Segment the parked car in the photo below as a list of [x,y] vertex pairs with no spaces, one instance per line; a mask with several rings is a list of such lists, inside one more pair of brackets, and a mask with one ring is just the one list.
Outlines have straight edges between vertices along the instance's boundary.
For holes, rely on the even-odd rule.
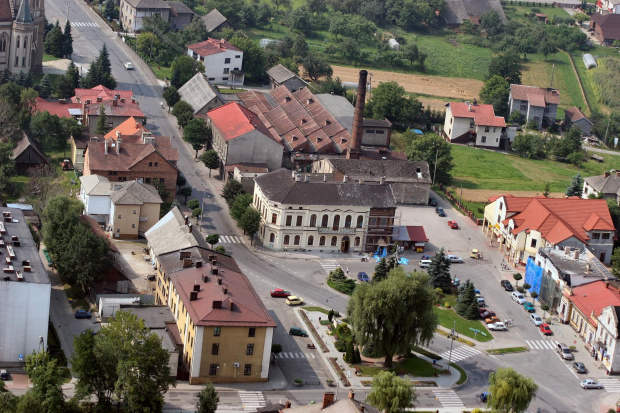
[[451,255],[446,255],[446,259],[452,263],[463,263],[463,259],[460,257],[453,255],[449,254]]
[[447,216],[442,207],[436,207],[436,213],[441,217],[445,217]]
[[588,371],[584,364],[580,362],[573,362],[571,366],[577,373],[584,374],[588,372]]
[[476,299],[479,307],[485,307],[486,305],[486,303],[484,297],[477,297]]
[[357,276],[358,280],[362,282],[368,282],[370,281],[368,275],[364,272],[359,272]]
[[479,250],[477,249],[472,249],[470,253],[470,258],[477,259],[479,255]]
[[492,311],[488,310],[487,310],[484,308],[479,308],[481,318],[484,319],[491,317],[496,316],[496,313]]
[[523,303],[523,306],[526,311],[531,313],[535,312],[535,308],[533,304],[531,302],[527,301]]
[[486,324],[491,324],[500,322],[500,319],[496,316],[493,316],[486,318],[485,321]]
[[430,199],[429,197],[428,205],[432,206],[436,206],[438,205],[437,200],[431,197]]
[[524,294],[522,294],[518,292],[512,292],[511,295],[512,299],[518,303],[522,305],[526,301],[523,295]]
[[89,311],[83,310],[77,310],[75,313],[75,318],[78,319],[89,319],[93,316],[92,315]]
[[586,379],[585,379],[580,382],[581,387],[585,389],[593,389],[591,388],[597,389],[601,389],[604,387],[601,383],[594,379],[590,378]]
[[0,379],[5,380],[9,380],[9,375],[7,370],[5,369],[1,369],[0,372]]
[[432,262],[430,259],[426,260],[425,261],[424,259],[419,261],[419,266],[422,268],[428,268]]
[[299,305],[303,304],[303,299],[299,297],[290,295],[286,299],[286,304],[290,306]]
[[289,329],[289,334],[291,335],[304,337],[308,337],[308,333],[304,330],[299,327],[296,327],[294,326]]
[[542,323],[539,327],[541,331],[544,335],[551,335],[553,334],[548,324],[544,323]]
[[494,322],[496,323],[488,324],[487,323],[487,328],[492,331],[506,331],[507,329],[504,323],[502,322]]
[[501,279],[500,284],[505,290],[505,291],[512,292],[514,289],[510,281],[506,280],[502,280]]
[[448,221],[448,226],[452,229],[458,229],[459,227],[457,222],[453,221]]
[[529,320],[536,326],[540,326],[543,322],[540,316],[536,314],[530,314]]
[[280,297],[285,298],[290,296],[292,294],[289,292],[279,288],[272,290],[270,292],[271,297]]
[[125,65],[124,65],[127,70],[133,70],[134,68],[133,64],[130,62],[126,62]]
[[568,346],[566,344],[562,343],[558,343],[556,347],[556,351],[558,352],[562,359],[569,360],[574,360],[574,356],[572,352]]

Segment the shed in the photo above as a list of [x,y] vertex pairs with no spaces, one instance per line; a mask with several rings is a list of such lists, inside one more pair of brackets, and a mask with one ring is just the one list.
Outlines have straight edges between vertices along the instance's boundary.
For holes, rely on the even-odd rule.
[[588,53],[583,55],[583,61],[587,69],[589,69],[594,68],[598,66],[595,59],[591,54]]
[[264,48],[273,43],[278,44],[276,43],[280,43],[280,41],[273,39],[261,39],[259,42],[259,47]]
[[391,38],[390,40],[389,38],[388,44],[391,50],[400,50],[400,45],[396,39],[395,38]]
[[427,237],[423,226],[395,226],[393,230],[392,239],[399,242],[405,249],[411,249],[417,252],[424,252],[425,244],[429,241]]
[[31,167],[48,164],[49,160],[41,150],[35,140],[31,138],[24,131],[22,134],[22,138],[17,144],[13,151],[12,159],[15,161],[17,171],[21,173],[25,172]]

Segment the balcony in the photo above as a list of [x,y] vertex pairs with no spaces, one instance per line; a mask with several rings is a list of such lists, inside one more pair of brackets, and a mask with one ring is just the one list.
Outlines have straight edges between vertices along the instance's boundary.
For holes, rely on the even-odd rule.
[[356,230],[355,228],[340,227],[340,228],[335,229],[332,227],[318,227],[318,233],[321,234],[355,234]]

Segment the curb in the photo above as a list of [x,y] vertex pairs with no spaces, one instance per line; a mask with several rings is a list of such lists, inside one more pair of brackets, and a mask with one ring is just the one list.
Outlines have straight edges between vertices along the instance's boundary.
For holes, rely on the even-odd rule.
[[[466,379],[463,383],[459,384],[456,384],[456,383],[450,386],[451,389],[457,389],[462,387],[467,384],[469,380],[469,376],[465,370],[466,369],[462,369],[465,371]],[[459,379],[460,377],[460,371],[459,371],[455,368],[453,366],[449,366],[458,372],[459,374]],[[452,362],[451,364],[457,365],[456,363]]]

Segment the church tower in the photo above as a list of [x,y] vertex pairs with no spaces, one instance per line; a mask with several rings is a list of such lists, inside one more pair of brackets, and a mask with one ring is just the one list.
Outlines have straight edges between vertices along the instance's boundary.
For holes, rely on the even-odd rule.
[[44,22],[44,0],[0,0],[0,70],[8,69],[11,73],[16,74],[23,72],[42,73]]

